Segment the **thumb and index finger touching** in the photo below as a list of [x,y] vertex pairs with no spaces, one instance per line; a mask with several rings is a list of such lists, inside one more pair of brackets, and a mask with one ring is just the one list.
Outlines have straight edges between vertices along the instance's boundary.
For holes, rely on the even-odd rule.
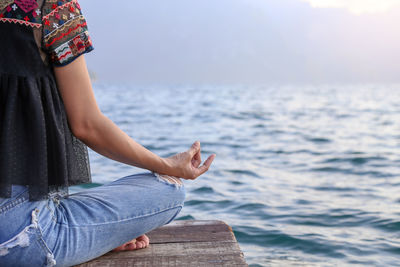
[[200,143],[199,141],[195,141],[192,145],[189,150],[189,153],[192,159],[194,159],[195,165],[195,166],[198,170],[200,175],[204,173],[208,170],[214,159],[216,155],[214,154],[210,155],[202,165],[200,166],[201,161],[201,157],[200,152],[201,154],[201,148]]
[[195,141],[192,145],[189,150],[189,153],[192,158],[199,152],[200,152],[201,148],[200,143],[199,141]]

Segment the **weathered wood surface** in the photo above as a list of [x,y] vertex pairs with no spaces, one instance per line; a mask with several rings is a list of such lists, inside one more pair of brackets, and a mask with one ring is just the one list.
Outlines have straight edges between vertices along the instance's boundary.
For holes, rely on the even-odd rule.
[[101,257],[77,266],[82,267],[125,267],[136,266],[157,267],[202,266],[206,267],[219,266],[248,266],[245,262],[241,251],[234,235],[230,227],[222,221],[176,221],[172,223],[155,230],[147,234],[150,239],[150,245],[148,248],[134,251],[116,252],[109,252]]

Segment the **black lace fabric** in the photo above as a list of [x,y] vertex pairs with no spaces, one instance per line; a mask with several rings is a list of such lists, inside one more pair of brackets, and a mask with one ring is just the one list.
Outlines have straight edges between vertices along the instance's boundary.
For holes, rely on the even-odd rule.
[[0,198],[10,198],[12,185],[25,185],[29,187],[30,200],[39,200],[47,197],[50,192],[56,190],[65,190],[68,186],[91,182],[90,168],[87,147],[71,133],[63,102],[57,86],[51,64],[43,60],[43,55],[37,42],[37,34],[32,27],[13,23],[0,23],[0,34],[1,38],[0,47]]

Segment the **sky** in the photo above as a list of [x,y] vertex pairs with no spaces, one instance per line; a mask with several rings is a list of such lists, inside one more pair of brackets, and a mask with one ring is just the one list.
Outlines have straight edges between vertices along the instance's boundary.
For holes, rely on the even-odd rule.
[[84,14],[88,23],[95,50],[86,56],[90,71],[96,74],[97,79],[103,81],[160,84],[286,84],[353,83],[400,83],[400,0],[167,0],[123,0],[110,5],[110,1],[86,0],[80,2]]

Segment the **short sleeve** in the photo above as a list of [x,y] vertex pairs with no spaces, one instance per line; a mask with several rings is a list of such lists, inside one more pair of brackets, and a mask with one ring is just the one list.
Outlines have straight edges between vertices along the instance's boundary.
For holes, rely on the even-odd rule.
[[92,42],[90,38],[86,21],[82,14],[80,6],[77,0],[46,0],[42,9],[43,39],[42,48],[48,53],[50,61],[54,66],[63,66],[68,64],[83,54],[93,50]]

